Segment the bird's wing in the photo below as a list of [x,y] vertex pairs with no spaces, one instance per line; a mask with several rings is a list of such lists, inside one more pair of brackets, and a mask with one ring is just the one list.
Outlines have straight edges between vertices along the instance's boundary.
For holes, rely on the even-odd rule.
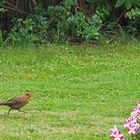
[[16,105],[14,104],[18,105],[16,104],[21,104],[21,100],[18,98],[13,98],[7,101],[8,106],[9,105]]

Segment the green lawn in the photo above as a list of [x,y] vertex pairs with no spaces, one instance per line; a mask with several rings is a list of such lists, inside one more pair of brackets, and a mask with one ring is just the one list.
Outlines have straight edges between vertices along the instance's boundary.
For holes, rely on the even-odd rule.
[[123,126],[124,119],[128,117],[131,110],[135,107],[136,103],[140,98],[140,44],[129,44],[131,45],[105,46],[74,46],[50,45],[45,47],[31,48],[12,48],[14,49],[6,48],[0,48],[0,100],[4,101],[20,94],[27,90],[31,90],[33,93],[30,103],[23,109],[28,113],[20,113],[16,111],[11,112],[9,118],[7,115],[8,108],[0,105],[0,140],[77,140],[109,140],[108,131],[115,124],[119,126],[122,131],[126,134],[125,130]]

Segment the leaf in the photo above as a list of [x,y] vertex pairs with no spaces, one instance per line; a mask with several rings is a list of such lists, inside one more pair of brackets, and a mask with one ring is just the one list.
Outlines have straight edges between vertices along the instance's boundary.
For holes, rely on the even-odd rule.
[[107,15],[109,15],[109,10],[104,8],[103,7],[103,12]]
[[132,6],[132,1],[130,0],[126,0],[125,5],[126,9],[129,10]]
[[140,0],[135,0],[134,3],[134,5],[140,8]]
[[115,7],[117,8],[122,6],[123,5],[124,5],[127,0],[117,0]]

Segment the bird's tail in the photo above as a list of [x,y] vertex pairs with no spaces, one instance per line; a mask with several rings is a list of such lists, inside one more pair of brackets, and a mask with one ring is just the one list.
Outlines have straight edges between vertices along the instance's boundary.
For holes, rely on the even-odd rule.
[[0,102],[0,106],[3,105],[7,105],[7,103],[5,102]]

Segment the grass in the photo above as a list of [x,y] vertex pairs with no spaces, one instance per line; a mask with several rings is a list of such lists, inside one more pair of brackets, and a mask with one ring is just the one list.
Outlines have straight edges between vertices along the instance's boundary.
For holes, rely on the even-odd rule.
[[50,45],[46,47],[30,48],[0,48],[0,99],[1,101],[9,99],[27,90],[31,90],[34,93],[29,104],[23,109],[28,113],[20,113],[16,111],[11,112],[9,118],[6,113],[9,108],[1,106],[0,109],[0,140],[25,140],[29,139],[34,140],[91,140],[109,140],[108,131],[114,124],[118,125],[125,135],[126,133],[123,124],[124,120],[128,117],[132,109],[135,107],[136,103],[140,98],[140,81],[139,77],[140,73],[140,44],[128,44],[130,45],[112,46],[114,45],[104,46],[82,46],[74,47],[76,46]]

